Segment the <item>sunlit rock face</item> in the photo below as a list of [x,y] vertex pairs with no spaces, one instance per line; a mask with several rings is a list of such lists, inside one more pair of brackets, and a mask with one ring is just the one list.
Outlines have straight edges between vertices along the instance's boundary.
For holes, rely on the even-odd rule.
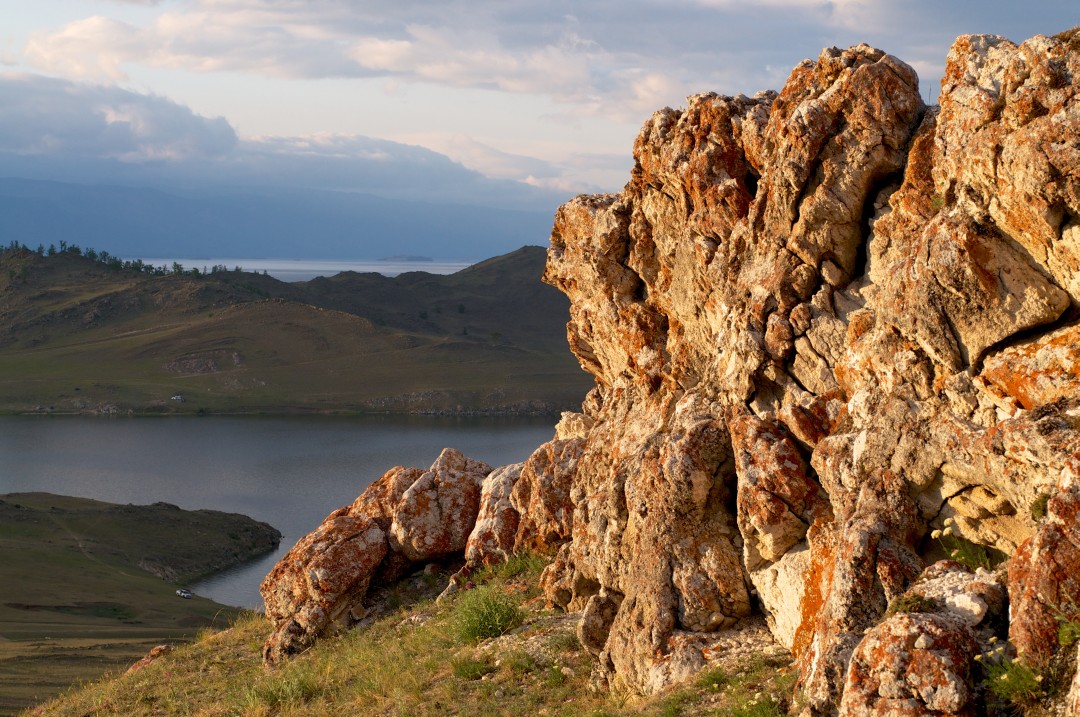
[[[686,676],[710,659],[708,635],[720,636],[751,614],[764,613],[776,640],[793,651],[811,710],[839,710],[854,655],[862,666],[911,638],[929,646],[858,674],[862,692],[845,701],[845,714],[885,714],[891,703],[865,691],[898,679],[888,670],[937,657],[950,686],[932,694],[910,684],[912,713],[962,713],[975,703],[966,664],[990,630],[1009,631],[1022,655],[1043,661],[1057,649],[1054,616],[1080,606],[1080,486],[1076,486],[1080,454],[1080,122],[1080,42],[1074,33],[1020,44],[989,36],[960,37],[949,54],[938,107],[924,106],[914,70],[896,58],[864,45],[827,51],[795,68],[780,94],[692,96],[684,110],[662,109],[646,122],[634,145],[635,168],[621,194],[576,197],[556,213],[545,279],[570,297],[569,345],[597,383],[581,409],[579,452],[568,487],[573,521],[543,582],[551,603],[583,611],[582,641],[596,656],[601,680],[648,693]],[[882,617],[890,603],[939,574],[944,544],[929,534],[944,529],[1011,562],[999,577],[1011,593],[1009,621],[974,627],[955,615]]]
[[272,664],[311,645],[318,638],[350,626],[366,615],[365,599],[373,581],[385,583],[399,578],[413,564],[461,554],[477,521],[482,483],[492,469],[487,464],[467,458],[455,449],[445,449],[427,471],[416,468],[395,467],[369,486],[353,503],[332,513],[314,531],[301,539],[279,562],[261,585],[267,616],[276,628],[264,646],[264,660]]

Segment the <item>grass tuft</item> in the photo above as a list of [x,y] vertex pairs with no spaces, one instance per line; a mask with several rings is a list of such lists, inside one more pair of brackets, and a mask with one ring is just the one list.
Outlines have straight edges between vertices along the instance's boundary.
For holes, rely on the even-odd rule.
[[493,672],[496,668],[487,661],[482,659],[477,659],[471,656],[464,657],[454,657],[451,661],[452,671],[455,677],[467,680],[476,680],[480,679],[485,675]]
[[524,615],[513,598],[492,586],[484,586],[464,592],[460,597],[454,607],[455,613],[453,621],[457,637],[464,642],[477,642],[481,640],[501,636],[523,623]]
[[504,580],[524,576],[537,576],[547,564],[547,560],[541,556],[531,553],[525,553],[512,556],[504,562],[496,565],[490,569],[493,575]]
[[1048,508],[1048,504],[1050,497],[1048,493],[1040,493],[1032,503],[1030,509],[1031,516],[1033,520],[1038,521],[1046,516]]
[[248,709],[264,705],[272,710],[287,706],[294,706],[307,703],[324,692],[324,683],[309,670],[292,670],[288,673],[268,678],[253,685],[246,694],[246,705]]
[[885,616],[887,616],[899,613],[930,613],[939,611],[940,609],[938,602],[931,598],[926,597],[917,593],[908,593],[898,597],[891,602]]

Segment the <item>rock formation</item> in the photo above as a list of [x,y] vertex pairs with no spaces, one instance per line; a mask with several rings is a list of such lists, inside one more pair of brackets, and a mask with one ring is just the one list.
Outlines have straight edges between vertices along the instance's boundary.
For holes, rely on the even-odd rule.
[[414,562],[433,560],[461,553],[477,519],[481,484],[492,468],[451,449],[445,449],[429,470],[395,467],[369,486],[354,503],[330,514],[317,529],[300,540],[264,579],[261,589],[268,617],[276,628],[264,646],[264,659],[271,664],[310,645],[316,638],[350,626],[367,614],[364,600],[373,579],[384,583],[401,577]]
[[[1057,626],[1080,615],[1080,31],[1015,44],[992,35],[960,37],[949,54],[938,106],[924,106],[914,71],[897,58],[866,46],[828,50],[796,67],[782,91],[746,96],[693,95],[684,110],[662,109],[646,122],[634,145],[635,168],[621,194],[577,197],[556,213],[545,279],[570,296],[569,346],[597,382],[579,414],[565,416],[554,439],[522,464],[495,470],[478,494],[480,517],[465,549],[474,566],[526,549],[555,554],[541,581],[552,604],[582,613],[579,637],[596,658],[596,679],[648,694],[704,666],[725,632],[763,613],[776,640],[794,654],[810,712],[856,714],[967,714],[978,708],[971,661],[993,637],[1009,640],[1021,658],[1037,666],[1059,658]],[[397,524],[405,484],[423,482],[411,473],[407,479],[385,477],[336,520],[381,551],[421,560]],[[362,595],[367,576],[347,585],[329,585],[313,603],[266,602],[273,617],[285,623],[314,611],[334,621],[342,595]],[[1004,562],[993,574],[946,561],[953,550]],[[886,612],[910,602],[933,609]],[[270,590],[292,578],[269,577]]]

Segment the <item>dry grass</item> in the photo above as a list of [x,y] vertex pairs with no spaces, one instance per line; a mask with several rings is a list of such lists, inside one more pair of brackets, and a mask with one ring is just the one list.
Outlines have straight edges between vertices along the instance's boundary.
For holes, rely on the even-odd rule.
[[26,715],[166,717],[185,715],[201,717],[326,717],[348,715],[431,717],[450,715],[527,717],[652,715],[658,717],[717,715],[772,717],[787,705],[761,696],[791,694],[791,678],[782,661],[750,660],[744,669],[729,674],[707,673],[696,683],[647,699],[590,690],[591,659],[573,635],[574,620],[545,611],[536,592],[537,564],[535,560],[525,571],[508,577],[515,570],[492,571],[478,578],[491,590],[512,598],[527,616],[523,624],[502,637],[477,643],[456,633],[464,594],[439,606],[428,600],[382,619],[368,627],[326,640],[273,671],[263,669],[259,651],[270,625],[258,615],[243,616],[233,628],[219,634],[208,635],[165,656],[137,673],[107,679],[76,689]]
[[[183,511],[163,506],[120,506],[84,499],[33,493],[0,495],[0,552],[4,557],[0,597],[0,715],[60,693],[67,686],[128,665],[162,642],[182,642],[192,639],[201,626],[230,623],[238,611],[199,597],[184,601],[175,595],[177,584],[159,576],[168,574],[180,581],[232,564],[240,557],[258,554],[273,546],[267,541],[258,548],[246,538],[267,533],[244,517],[203,511]],[[152,562],[160,574],[146,572]]]

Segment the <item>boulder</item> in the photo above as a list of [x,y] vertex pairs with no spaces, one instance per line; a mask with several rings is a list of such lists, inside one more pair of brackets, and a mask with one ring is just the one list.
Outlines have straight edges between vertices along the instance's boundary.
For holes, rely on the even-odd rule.
[[893,611],[881,622],[868,630],[855,649],[851,658],[839,707],[839,717],[870,717],[890,715],[970,715],[978,712],[973,671],[976,656],[990,651],[993,624],[1003,617],[1006,599],[1005,587],[986,570],[975,573],[956,563],[941,562],[930,566],[907,592],[896,600]]
[[491,466],[466,457],[457,450],[444,449],[429,470],[419,475],[402,494],[395,507],[389,531],[391,549],[414,562],[439,558],[464,551],[467,540],[474,527],[479,510],[481,487],[484,479],[492,470]]
[[464,551],[467,538],[476,521],[481,484],[491,467],[446,448],[427,471],[396,466],[373,483],[350,505],[331,513],[314,531],[300,539],[265,578],[260,588],[274,631],[264,645],[264,660],[270,665],[311,645],[317,638],[350,627],[369,612],[364,602],[373,581],[387,582],[398,578],[415,562],[436,559]]

